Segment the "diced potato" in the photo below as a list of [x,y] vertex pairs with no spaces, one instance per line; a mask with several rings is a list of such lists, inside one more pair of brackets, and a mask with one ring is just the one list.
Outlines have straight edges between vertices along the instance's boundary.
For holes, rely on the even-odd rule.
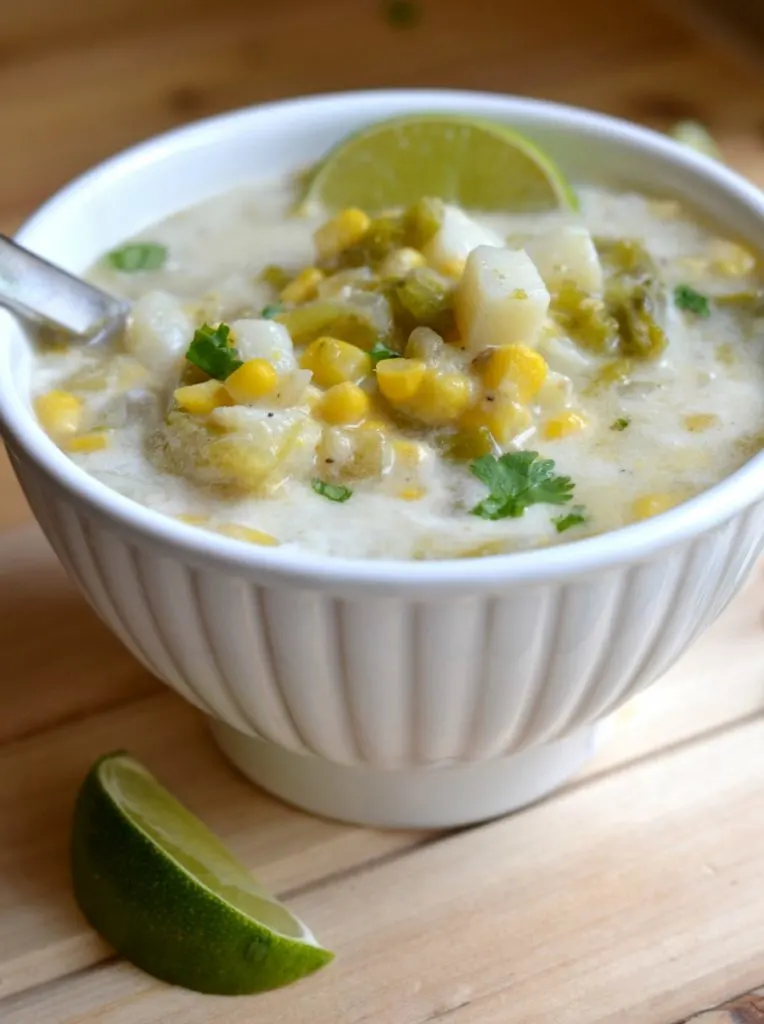
[[370,403],[368,395],[357,385],[346,381],[329,388],[322,397],[315,408],[315,415],[328,424],[337,425],[348,425],[358,423],[369,413]]
[[272,393],[278,384],[278,374],[271,362],[261,358],[255,358],[245,362],[225,380],[224,387],[234,401],[241,404],[247,404],[258,401]]
[[376,374],[379,390],[391,403],[398,404],[410,401],[414,396],[421,385],[426,371],[426,364],[421,360],[404,358],[383,360],[376,366]]
[[513,344],[487,350],[478,360],[478,367],[485,386],[492,390],[503,388],[512,390],[518,401],[522,403],[530,401],[538,392],[546,379],[548,367],[543,357],[537,352],[525,345]]
[[312,342],[303,353],[300,360],[301,367],[312,372],[314,381],[321,386],[326,388],[348,381],[356,384],[371,372],[371,358],[367,353],[351,343],[324,335]]
[[464,342],[469,350],[476,354],[489,347],[521,342],[528,345],[533,345],[543,326],[550,302],[550,294],[531,259],[524,250],[514,250],[480,246],[469,255],[463,277],[456,289],[455,303],[456,319]]
[[727,240],[717,239],[709,245],[710,271],[726,276],[733,277],[743,276],[752,272],[755,267],[756,259],[751,251],[741,245]]
[[549,290],[554,293],[565,281],[571,281],[586,292],[601,293],[603,286],[603,271],[591,233],[585,227],[576,225],[564,225],[527,241],[526,248]]
[[124,338],[125,349],[138,359],[147,369],[160,373],[166,373],[181,361],[194,335],[194,325],[179,299],[167,292],[156,290],[145,294],[134,303]]
[[254,359],[264,359],[272,363],[278,374],[287,374],[296,369],[297,364],[290,335],[285,326],[271,319],[238,319],[230,324],[232,341],[244,362]]
[[58,390],[52,390],[38,397],[34,403],[35,411],[40,422],[45,431],[54,438],[61,438],[73,436],[81,428],[84,411],[83,403],[74,395],[69,392]]
[[368,422],[356,427],[328,426],[324,429],[317,452],[319,470],[322,475],[334,480],[348,480],[381,476],[383,468],[386,448],[386,436],[383,428]]
[[222,382],[215,380],[209,380],[201,383],[183,386],[176,389],[173,394],[174,401],[179,409],[192,415],[205,416],[209,414],[218,407],[232,405],[234,401]]
[[479,224],[458,207],[446,204],[439,228],[424,248],[423,254],[434,268],[450,276],[460,276],[468,256],[475,249],[480,246],[503,246],[503,239],[494,231]]

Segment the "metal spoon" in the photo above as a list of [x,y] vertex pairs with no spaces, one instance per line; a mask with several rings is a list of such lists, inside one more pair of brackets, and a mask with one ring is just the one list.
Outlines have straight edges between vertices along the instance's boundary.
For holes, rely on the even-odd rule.
[[123,328],[130,308],[130,303],[116,298],[41,258],[5,236],[0,235],[0,304],[35,325],[47,325],[57,330],[65,332],[84,343],[93,343],[105,340]]

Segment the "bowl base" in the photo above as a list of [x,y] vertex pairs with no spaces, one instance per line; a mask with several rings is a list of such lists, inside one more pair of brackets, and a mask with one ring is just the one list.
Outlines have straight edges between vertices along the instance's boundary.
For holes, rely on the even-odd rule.
[[554,742],[525,750],[510,757],[428,769],[386,770],[365,766],[345,766],[308,755],[299,754],[244,734],[219,721],[211,720],[212,733],[222,751],[247,778],[282,800],[312,814],[353,824],[383,828],[450,828],[478,823],[519,809],[549,794],[575,773],[595,750],[597,725],[588,726]]

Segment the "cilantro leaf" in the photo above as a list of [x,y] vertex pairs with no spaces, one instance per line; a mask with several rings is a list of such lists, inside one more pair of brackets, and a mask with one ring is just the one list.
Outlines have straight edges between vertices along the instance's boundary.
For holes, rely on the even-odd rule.
[[588,515],[585,506],[581,505],[574,505],[567,514],[552,519],[558,533],[561,533],[575,526],[583,524],[588,520]]
[[393,358],[399,358],[402,354],[390,348],[380,341],[377,340],[369,352],[372,362],[373,368],[381,361]]
[[521,517],[528,506],[540,503],[560,505],[572,500],[574,484],[571,478],[554,474],[554,461],[540,458],[538,452],[522,451],[504,454],[498,459],[492,455],[485,455],[475,460],[470,466],[471,473],[488,487],[490,494],[471,510],[472,514],[491,520]]
[[222,322],[216,328],[206,324],[196,330],[191,343],[186,353],[186,359],[215,379],[224,380],[243,364],[236,349],[229,344],[230,327]]
[[347,501],[353,494],[352,490],[342,485],[327,483],[315,477],[311,482],[313,490],[318,494],[332,501],[341,503]]
[[688,285],[684,284],[676,285],[674,292],[674,298],[676,306],[681,309],[694,314],[703,319],[710,317],[711,313],[709,299],[705,296]]
[[613,422],[610,426],[611,430],[619,432],[623,431],[627,429],[631,422],[630,418],[626,417],[620,417],[613,421]]
[[285,309],[284,304],[280,302],[265,305],[262,310],[260,316],[264,319],[273,319]]
[[120,248],[107,253],[107,259],[112,267],[122,272],[129,273],[154,270],[161,268],[165,263],[168,253],[166,247],[158,243],[146,242],[128,243]]

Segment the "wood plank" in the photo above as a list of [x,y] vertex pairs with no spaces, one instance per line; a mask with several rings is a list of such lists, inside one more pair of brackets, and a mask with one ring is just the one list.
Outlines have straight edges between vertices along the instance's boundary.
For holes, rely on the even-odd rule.
[[760,982],[764,971],[764,916],[761,912],[761,863],[764,856],[764,817],[757,812],[764,761],[764,722],[760,719],[593,782],[510,819],[455,836],[297,896],[292,905],[338,953],[337,965],[289,990],[247,1001],[204,997],[160,984],[125,964],[109,966],[23,994],[2,1004],[3,1024],[98,1021],[107,1024],[242,1022],[256,1018],[290,1024],[373,1021],[377,1024],[418,1024],[443,1018],[454,1024],[643,1024],[686,1019],[701,1005],[712,1006]]
[[[231,844],[244,861],[277,891],[301,887],[379,857],[394,854],[424,840],[424,836],[367,832],[316,821],[278,804],[240,780],[223,762],[206,735],[201,719],[174,695],[163,691],[155,696],[119,706],[43,732],[0,749],[0,831],[6,838],[0,861],[0,992],[17,991],[95,964],[107,956],[107,948],[94,938],[72,904],[67,878],[66,845],[71,809],[77,784],[92,760],[109,749],[126,746],[139,756]],[[761,611],[764,580],[761,570],[726,615],[660,686],[644,694],[615,718],[604,748],[574,787],[683,742],[748,717],[764,708],[764,646],[761,642]],[[92,660],[92,680],[113,675],[108,665],[124,663],[128,681],[129,658],[117,645]],[[63,637],[57,655],[65,670],[89,642],[87,631],[69,650]],[[732,650],[740,657],[735,683],[720,688],[720,673]],[[94,700],[93,691],[74,688],[70,699],[74,709]],[[50,702],[42,663],[40,679],[39,699]],[[16,714],[26,716],[26,704],[20,700]],[[21,622],[16,642],[25,647]],[[28,623],[37,619],[22,612],[22,619]],[[38,729],[46,721],[40,711]],[[25,679],[20,669],[15,680]]]
[[717,1008],[705,1011],[693,1017],[684,1024],[762,1024],[764,1020],[764,988],[734,999]]
[[153,769],[168,786],[228,841],[246,865],[255,865],[264,883],[279,892],[307,884],[424,840],[414,833],[380,833],[325,822],[296,812],[261,793],[231,770],[208,737],[203,718],[172,693],[164,692],[0,749],[0,939],[0,996],[94,964],[110,955],[109,949],[95,936],[78,913],[69,889],[67,848],[72,806],[79,783],[94,759],[109,750],[127,748]]

